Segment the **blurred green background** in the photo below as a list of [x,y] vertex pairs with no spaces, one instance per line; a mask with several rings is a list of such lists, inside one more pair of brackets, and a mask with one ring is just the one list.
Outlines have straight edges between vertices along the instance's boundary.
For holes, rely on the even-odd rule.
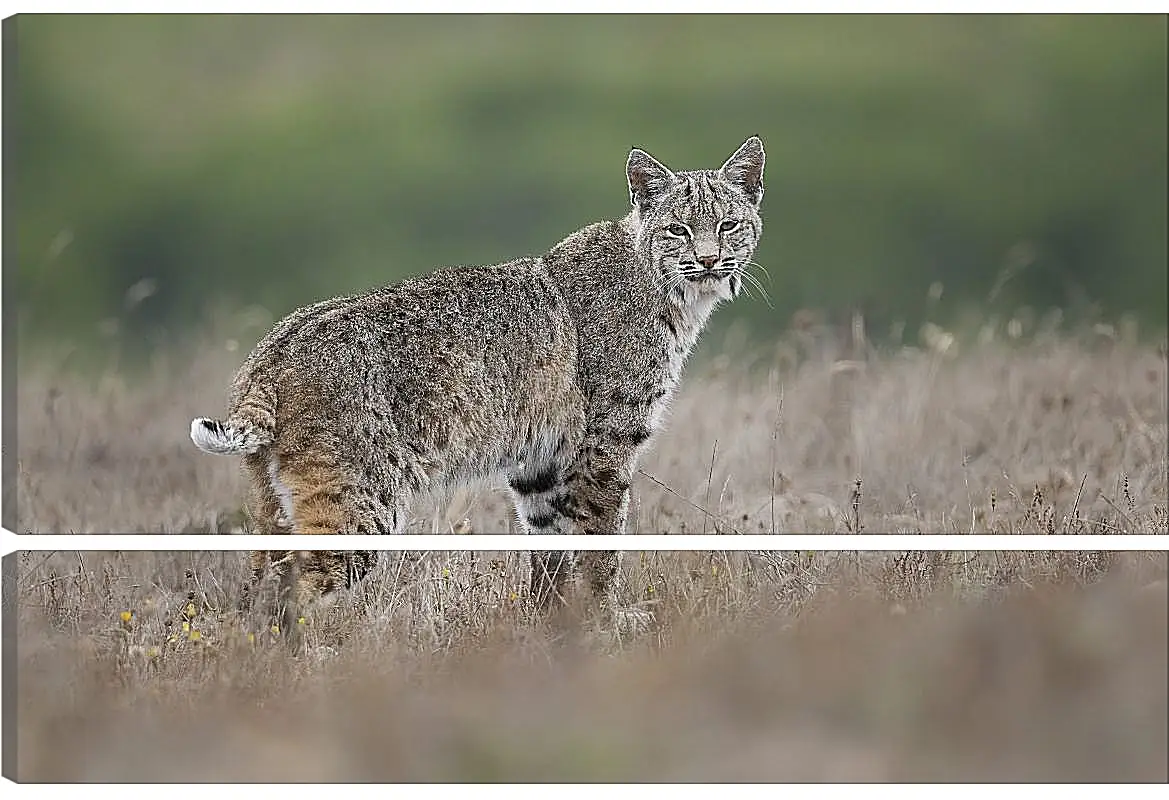
[[839,314],[863,308],[876,338],[898,322],[949,321],[1063,308],[1066,320],[1134,313],[1146,329],[1166,327],[1166,18],[1161,16],[159,16],[21,16],[7,21],[6,74],[16,62],[17,82],[5,85],[5,122],[19,127],[17,147],[5,153],[4,169],[16,171],[7,211],[15,216],[16,264],[6,263],[5,291],[16,293],[22,343],[100,342],[98,333],[152,343],[206,328],[211,309],[259,305],[277,316],[314,299],[383,283],[451,263],[491,263],[538,252],[588,222],[626,213],[625,159],[630,145],[642,146],[673,168],[717,167],[748,134],[760,133],[768,149],[764,242],[756,258],[771,271],[771,306],[751,298],[716,316],[720,325],[743,319],[760,338],[780,332],[801,307]]

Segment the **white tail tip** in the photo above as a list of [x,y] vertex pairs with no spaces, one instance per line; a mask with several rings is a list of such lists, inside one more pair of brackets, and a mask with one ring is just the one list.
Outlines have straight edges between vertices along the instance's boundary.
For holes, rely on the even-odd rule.
[[221,421],[207,418],[196,418],[191,422],[190,436],[195,445],[201,450],[209,454],[222,455],[240,454],[255,452],[257,443],[249,440],[255,437],[248,437],[245,431],[240,430]]

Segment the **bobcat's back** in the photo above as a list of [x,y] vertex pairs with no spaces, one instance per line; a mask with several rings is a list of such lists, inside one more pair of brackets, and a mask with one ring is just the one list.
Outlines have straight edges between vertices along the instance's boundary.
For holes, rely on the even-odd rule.
[[228,420],[244,416],[272,434],[271,448],[287,455],[313,450],[325,457],[357,465],[360,480],[376,484],[380,463],[413,464],[408,490],[426,489],[433,477],[498,472],[551,429],[563,426],[573,387],[576,358],[576,332],[562,296],[538,259],[525,259],[498,266],[446,269],[364,294],[330,300],[302,309],[285,318],[258,344],[235,378]]

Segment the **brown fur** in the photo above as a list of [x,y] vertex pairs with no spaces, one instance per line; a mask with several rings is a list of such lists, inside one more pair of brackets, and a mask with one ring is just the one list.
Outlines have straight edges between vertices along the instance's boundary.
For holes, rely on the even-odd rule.
[[[636,460],[661,426],[687,357],[717,304],[739,295],[761,233],[763,146],[752,136],[720,169],[673,173],[642,150],[631,151],[626,167],[632,209],[624,219],[587,225],[538,258],[524,258],[500,265],[446,269],[356,296],[330,299],[292,313],[259,342],[237,374],[225,420],[194,419],[190,436],[202,450],[220,454],[244,453],[253,487],[253,507],[261,532],[389,534],[402,530],[411,498],[436,487],[497,476],[506,479],[514,495],[517,524],[530,533],[624,533]],[[614,612],[618,554],[588,552],[579,556],[539,553],[533,560],[533,594],[542,606],[563,595],[577,568],[587,591]],[[299,595],[326,594],[353,579],[353,553],[299,556]]]

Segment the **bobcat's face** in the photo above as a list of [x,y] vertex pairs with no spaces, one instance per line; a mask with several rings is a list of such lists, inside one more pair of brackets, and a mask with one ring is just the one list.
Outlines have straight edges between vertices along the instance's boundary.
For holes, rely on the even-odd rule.
[[743,280],[754,280],[746,270],[761,235],[762,223],[757,209],[763,196],[762,176],[765,154],[759,137],[750,137],[720,169],[673,173],[642,150],[632,150],[627,166],[631,200],[637,211],[637,253],[658,268],[662,289],[692,300],[703,295],[730,300],[741,292]]

